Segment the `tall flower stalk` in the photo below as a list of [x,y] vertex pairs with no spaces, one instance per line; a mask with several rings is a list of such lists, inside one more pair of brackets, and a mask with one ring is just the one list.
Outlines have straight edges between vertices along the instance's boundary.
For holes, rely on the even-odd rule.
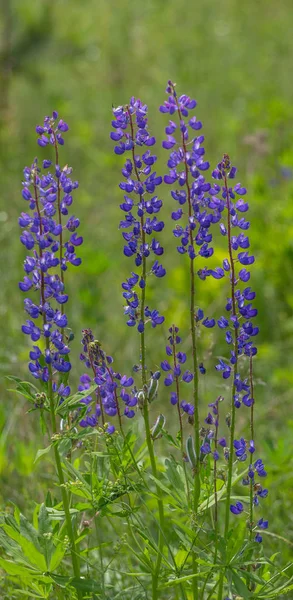
[[[131,98],[129,105],[117,108],[113,110],[114,119],[112,123],[114,130],[111,134],[111,140],[118,142],[113,151],[119,155],[130,152],[131,158],[126,160],[122,173],[124,179],[120,184],[120,188],[125,192],[124,201],[120,206],[125,215],[120,224],[126,244],[124,248],[124,256],[133,258],[140,273],[132,272],[131,277],[122,284],[123,296],[126,301],[125,313],[127,317],[127,325],[131,327],[136,326],[140,336],[140,364],[142,388],[138,395],[139,402],[144,418],[146,437],[152,472],[156,480],[158,475],[149,418],[149,404],[154,399],[158,385],[157,376],[151,374],[150,381],[147,374],[145,327],[150,322],[153,328],[164,322],[164,317],[159,315],[158,310],[151,310],[147,305],[147,281],[150,276],[162,277],[167,273],[156,257],[163,255],[163,248],[153,235],[163,229],[165,223],[157,220],[156,214],[160,211],[163,202],[155,195],[156,187],[162,183],[162,178],[152,171],[152,167],[158,158],[147,149],[155,144],[155,138],[149,134],[147,122],[147,107],[139,100]],[[153,600],[158,599],[158,585],[164,542],[164,513],[161,488],[156,486],[158,502],[159,524],[157,557],[152,579],[152,588]],[[147,260],[151,255],[155,256],[149,269]],[[136,154],[144,145],[148,148],[141,154]]]
[[[24,261],[25,276],[19,287],[25,293],[34,290],[39,295],[36,303],[28,296],[24,301],[24,307],[30,318],[22,327],[23,334],[29,335],[34,344],[30,353],[29,372],[40,381],[45,392],[42,408],[49,412],[51,423],[51,433],[53,437],[58,433],[56,409],[71,392],[67,383],[71,365],[68,359],[70,349],[67,343],[68,337],[64,333],[67,327],[67,318],[64,312],[64,306],[68,299],[65,289],[63,274],[69,263],[77,267],[82,261],[75,255],[75,248],[82,244],[83,240],[81,236],[77,237],[76,230],[79,225],[79,220],[71,215],[63,225],[61,216],[68,216],[68,208],[72,203],[72,191],[78,187],[78,183],[72,181],[70,177],[72,170],[66,165],[62,170],[59,164],[57,144],[64,145],[62,134],[68,130],[68,125],[62,120],[58,120],[58,114],[54,111],[52,117],[46,117],[43,126],[37,126],[36,130],[39,136],[38,143],[42,148],[50,144],[55,146],[56,164],[46,158],[43,162],[43,172],[39,167],[36,159],[31,167],[24,168],[24,177],[22,195],[29,206],[29,212],[23,212],[18,221],[23,230],[20,239],[22,243],[30,253]],[[57,442],[54,446],[55,460],[61,491],[71,552],[74,575],[79,578],[80,569],[69,505],[69,497],[66,489],[60,454]],[[68,232],[69,238],[64,244],[63,232]],[[82,593],[78,592],[81,599]]]
[[[231,165],[229,156],[225,154],[222,161],[213,172],[213,177],[217,181],[212,191],[211,206],[217,202],[222,213],[228,215],[225,223],[222,218],[220,225],[220,231],[227,239],[228,259],[224,259],[223,266],[218,268],[218,272],[223,274],[228,273],[230,282],[230,296],[227,301],[226,308],[229,317],[222,316],[218,321],[219,328],[226,331],[225,336],[226,342],[231,348],[229,361],[220,359],[216,367],[226,381],[232,377],[229,423],[230,433],[225,508],[224,538],[227,545],[230,522],[230,513],[237,515],[243,511],[243,504],[239,501],[235,505],[231,504],[231,497],[234,456],[242,462],[255,453],[253,417],[254,398],[252,360],[256,353],[255,338],[259,331],[258,327],[254,326],[252,321],[257,314],[257,309],[252,306],[251,302],[255,297],[255,293],[248,287],[241,289],[239,284],[248,282],[251,274],[247,268],[254,263],[255,259],[253,255],[249,255],[248,249],[250,245],[248,236],[244,232],[249,229],[250,224],[242,215],[248,211],[248,204],[241,196],[246,196],[246,190],[239,182],[231,188],[228,181],[235,178],[236,168]],[[262,462],[259,458],[248,470],[248,477],[243,480],[244,485],[249,484],[250,489],[249,502],[249,538],[252,539],[253,524],[253,506],[258,504],[258,488],[255,482],[255,472],[262,478],[266,475]],[[236,440],[236,412],[242,405],[250,408],[250,440],[249,445],[244,438]],[[223,570],[219,579],[218,599],[222,598],[224,575]],[[245,358],[244,365],[248,363],[248,369],[249,377],[243,378],[241,366]],[[237,271],[237,263],[242,267]],[[237,235],[232,235],[236,229]],[[256,541],[262,541],[256,536]],[[261,487],[260,494],[264,493]]]
[[[200,495],[201,482],[200,477],[199,392],[198,378],[199,368],[196,335],[196,329],[195,260],[197,255],[208,257],[214,252],[209,246],[212,237],[208,230],[212,220],[211,216],[207,214],[204,201],[204,194],[210,187],[201,173],[209,168],[209,163],[203,159],[205,151],[202,145],[205,136],[193,137],[189,139],[190,132],[201,130],[202,124],[193,116],[188,121],[189,111],[195,109],[196,101],[185,95],[177,96],[175,84],[169,81],[166,90],[169,96],[160,109],[161,113],[169,114],[172,118],[166,128],[167,139],[163,143],[163,147],[168,150],[172,149],[168,163],[169,174],[164,176],[164,182],[171,185],[175,184],[179,187],[170,193],[179,204],[180,208],[172,213],[172,219],[177,222],[173,235],[182,241],[177,249],[180,254],[188,253],[189,261],[190,283],[190,323],[193,369],[194,432],[196,462],[194,469],[193,512],[196,519]],[[198,590],[197,579],[193,578],[193,598],[198,599]],[[177,224],[184,217],[187,222],[185,226]],[[193,567],[195,574],[197,571],[197,564],[194,557]],[[179,143],[174,136],[177,129],[179,133]],[[185,215],[183,208],[184,204],[187,209]],[[178,116],[175,121],[173,115]],[[197,246],[201,247],[197,253]]]

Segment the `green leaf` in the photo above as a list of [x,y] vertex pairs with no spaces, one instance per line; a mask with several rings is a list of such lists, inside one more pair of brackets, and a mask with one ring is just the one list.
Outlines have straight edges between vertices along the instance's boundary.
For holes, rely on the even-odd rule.
[[182,549],[180,550],[179,550],[175,556],[175,563],[177,568],[180,569],[181,569],[188,557],[190,553],[190,552],[187,551]]
[[244,600],[248,600],[250,599],[252,595],[251,594],[248,590],[246,585],[238,575],[237,573],[232,570],[232,579],[236,589],[237,593],[241,595],[242,596]]
[[41,553],[42,551],[39,540],[38,532],[37,531],[29,521],[21,514],[20,517],[20,534],[22,538],[24,538],[34,545],[37,550],[37,551]]
[[182,466],[177,463],[172,456],[170,460],[168,457],[165,461],[166,469],[166,475],[173,488],[179,491],[184,492],[185,488],[184,473]]
[[37,452],[34,462],[34,464],[42,457],[50,452],[52,445],[49,446],[43,449],[39,449]]
[[53,553],[49,566],[49,570],[51,571],[55,571],[58,567],[63,559],[64,556],[66,552],[66,548],[62,542],[60,542]]
[[44,503],[42,503],[40,507],[38,519],[38,523],[39,533],[43,535],[44,534],[52,531],[51,518],[50,520],[49,514],[46,507]]
[[[206,510],[211,508],[215,503],[215,497],[214,492],[210,497],[205,500],[199,507],[198,511],[200,512],[204,512]],[[236,483],[241,479],[242,479],[247,472],[246,470],[239,474],[235,474],[235,475],[232,480],[232,485]],[[218,491],[217,496],[217,501],[222,500],[222,498],[226,490],[226,485],[225,487],[224,483],[222,489]]]
[[57,408],[56,412],[61,414],[64,410],[64,408],[76,406],[78,406],[84,398],[93,394],[98,388],[99,387],[95,384],[88,389],[83,391],[78,392],[75,394],[66,398],[62,404]]
[[182,500],[179,495],[176,494],[175,490],[172,492],[159,480],[152,475],[149,475],[150,479],[152,479],[160,489],[161,489],[167,494],[167,498],[165,498],[165,502],[167,502],[175,507],[179,509],[182,509]]
[[16,388],[9,389],[8,391],[16,393],[18,393],[22,396],[29,400],[31,402],[35,402],[35,394],[39,391],[36,386],[35,386],[31,383],[26,381],[22,381],[20,378],[13,376],[8,376],[5,378],[16,384]]
[[74,587],[77,591],[78,590],[85,592],[100,592],[101,590],[101,585],[96,581],[92,579],[74,578],[70,581],[70,586]]
[[175,440],[169,432],[163,429],[162,431],[162,435],[169,443],[170,444],[176,448],[180,448],[180,444]]
[[14,562],[1,558],[0,559],[0,566],[4,571],[10,575],[22,576],[29,579],[29,578],[33,578],[38,577],[42,574],[40,571],[33,570]]
[[75,577],[73,578],[64,576],[60,576],[53,573],[49,573],[51,579],[58,585],[64,588],[69,586],[74,588],[79,591],[86,592],[101,592],[101,586],[98,582],[93,579],[85,579],[81,577],[79,578]]

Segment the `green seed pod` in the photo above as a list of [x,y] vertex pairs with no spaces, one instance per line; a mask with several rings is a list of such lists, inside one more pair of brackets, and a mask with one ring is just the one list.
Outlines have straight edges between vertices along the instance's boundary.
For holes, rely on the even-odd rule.
[[189,461],[192,467],[192,468],[196,468],[197,464],[197,459],[195,450],[194,446],[194,442],[192,436],[190,436],[187,438],[186,445],[186,453]]
[[164,415],[162,414],[160,414],[157,419],[155,423],[155,424],[151,430],[151,436],[153,440],[158,439],[162,434],[162,429],[164,428],[166,421],[166,419]]
[[157,398],[158,385],[159,386],[158,380],[153,377],[152,377],[150,381],[150,383],[148,387],[148,402],[150,403]]
[[145,400],[146,399],[145,394],[143,390],[140,390],[137,394],[138,405],[141,410],[144,406]]

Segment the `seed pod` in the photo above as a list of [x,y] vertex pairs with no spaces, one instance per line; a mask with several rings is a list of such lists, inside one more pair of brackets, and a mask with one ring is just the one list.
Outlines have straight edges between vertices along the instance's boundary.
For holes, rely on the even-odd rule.
[[144,406],[145,400],[145,394],[142,389],[137,394],[138,405],[141,410]]
[[186,451],[188,459],[192,467],[192,468],[196,468],[197,464],[197,459],[195,450],[194,446],[194,442],[192,436],[190,436],[187,438],[186,445]]
[[158,439],[162,434],[162,429],[164,428],[166,421],[166,420],[165,416],[162,414],[160,414],[157,419],[154,426],[151,430],[151,436],[153,440]]
[[148,402],[151,403],[157,397],[157,393],[159,384],[157,379],[153,377],[152,377],[150,381],[150,383],[148,387]]

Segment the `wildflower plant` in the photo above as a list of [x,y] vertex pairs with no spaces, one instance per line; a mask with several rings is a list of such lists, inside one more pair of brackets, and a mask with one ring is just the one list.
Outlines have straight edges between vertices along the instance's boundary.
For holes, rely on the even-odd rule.
[[[118,161],[123,160],[120,205],[123,254],[130,267],[123,277],[122,292],[126,322],[138,360],[131,373],[125,373],[122,356],[113,358],[92,330],[81,325],[79,388],[72,393],[70,347],[73,336],[66,314],[67,294],[66,271],[82,264],[77,251],[83,240],[78,231],[80,223],[71,208],[78,186],[68,165],[60,166],[61,147],[69,127],[55,112],[36,128],[39,147],[48,154],[24,169],[22,196],[28,207],[20,216],[21,242],[27,252],[20,289],[25,295],[24,306],[27,317],[21,329],[29,340],[29,383],[11,375],[17,391],[31,404],[30,411],[38,412],[47,446],[37,452],[37,460],[53,457],[57,476],[54,489],[34,511],[33,524],[15,507],[1,516],[0,541],[3,552],[0,563],[17,595],[41,598],[114,598],[203,600],[268,599],[293,591],[292,579],[277,570],[262,548],[268,524],[266,509],[268,490],[264,483],[267,473],[261,457],[261,442],[255,438],[254,414],[257,395],[254,382],[254,364],[258,331],[250,268],[256,260],[250,251],[247,189],[234,181],[237,172],[226,153],[212,173],[205,154],[202,124],[195,115],[196,101],[186,95],[178,95],[174,82],[167,82],[167,98],[160,107],[162,117],[169,115],[162,146],[168,153],[163,177],[156,172],[157,157],[153,152],[156,141],[149,127],[147,106],[135,98],[113,110],[111,138]],[[185,330],[170,322],[151,304],[150,279],[157,282],[159,291],[165,284],[163,198],[177,248],[189,278],[189,297],[185,304],[190,326]],[[210,278],[221,281],[227,301],[221,314],[210,314],[198,294],[198,283],[203,280],[208,287]],[[214,349],[213,366],[204,359],[202,340],[218,328],[224,342],[224,356]],[[160,365],[152,362],[149,328],[166,332],[165,351],[162,344]],[[218,233],[223,239],[227,255],[218,267],[209,266]],[[200,378],[212,381],[219,378],[214,400],[207,402]]]

